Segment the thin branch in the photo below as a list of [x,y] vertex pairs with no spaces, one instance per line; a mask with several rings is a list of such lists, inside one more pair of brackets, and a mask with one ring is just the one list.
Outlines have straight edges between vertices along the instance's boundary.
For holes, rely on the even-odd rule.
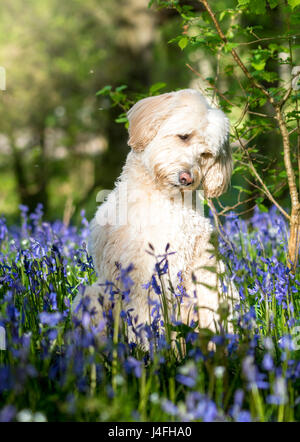
[[[239,105],[232,102],[223,94],[220,91],[216,86],[207,79],[206,79],[197,71],[190,64],[186,63],[186,65],[195,75],[199,77],[202,81],[207,83],[209,87],[213,88],[215,92],[229,104],[240,109]],[[250,111],[248,107],[248,102],[246,105],[247,107],[246,112],[242,111],[242,117],[239,118],[239,123],[240,123],[245,115],[245,113],[247,113],[267,118],[274,118],[273,116],[269,116],[269,115],[257,112],[251,111]],[[243,89],[241,83],[240,85],[241,89]],[[237,123],[234,124],[237,125]]]
[[[290,221],[290,232],[288,246],[289,260],[292,265],[292,271],[295,271],[297,265],[300,241],[300,207],[299,196],[297,188],[295,172],[293,168],[291,157],[291,149],[288,129],[282,109],[291,92],[291,87],[287,90],[283,98],[277,103],[275,99],[263,85],[258,82],[248,70],[238,55],[233,47],[230,52],[237,65],[239,66],[253,87],[261,91],[265,96],[273,107],[275,111],[278,124],[282,139],[283,147],[284,163],[287,175],[287,179],[289,188],[289,194],[291,202],[291,217],[284,210],[276,201],[260,177],[253,164],[249,155],[248,159],[250,169],[263,187],[264,192],[280,211]],[[199,0],[209,15],[222,41],[227,45],[228,41],[222,30],[220,25],[208,3],[207,0]]]
[[245,106],[241,114],[241,115],[238,120],[234,125],[234,127],[238,127],[241,123],[245,116],[248,110],[249,106],[249,105],[248,101],[247,101]]
[[229,246],[232,251],[233,251],[233,249],[232,244],[228,240],[225,235],[224,235],[220,226],[222,226],[221,221],[220,223],[219,215],[211,199],[207,199],[207,202],[212,212],[215,222],[216,228],[219,234],[222,238],[225,243]]
[[[239,216],[245,215],[245,214],[250,212],[254,210],[254,209],[257,205],[256,203],[254,206],[250,207],[250,208],[243,211],[239,213]],[[225,214],[224,216],[228,216],[228,213],[227,215]]]
[[201,80],[205,82],[218,93],[218,95],[222,97],[226,102],[232,106],[237,106],[225,97],[214,84],[210,82],[206,79],[204,79],[202,75],[198,72],[191,66],[187,63],[186,64],[186,65],[194,74],[200,78],[201,78]]
[[293,37],[297,37],[300,36],[300,34],[292,34],[294,35],[284,36],[273,37],[263,38],[259,38],[255,40],[248,42],[239,42],[237,43],[240,47],[241,46],[251,45],[255,43],[259,43],[263,41],[277,40],[280,39],[289,39]]
[[221,211],[219,213],[220,216],[224,216],[226,212],[233,210],[242,205],[254,200],[257,197],[255,196],[252,197],[247,199],[239,202],[232,206],[227,206]]
[[[232,47],[231,53],[238,66],[239,66],[252,85],[258,89],[267,97],[271,104],[275,105],[275,101],[273,97],[269,93],[262,84],[258,83],[248,70],[238,55],[236,51]],[[199,0],[200,3],[202,3],[211,18],[220,37],[225,44],[229,43],[221,28],[214,14],[207,1],[208,0]]]
[[278,106],[279,106],[281,110],[282,108],[288,99],[292,91],[292,86],[290,86],[287,90],[284,96],[280,102],[279,101]]
[[265,193],[263,188],[262,188],[255,183],[250,180],[246,177],[243,177],[246,182],[251,186],[255,188],[261,192],[259,193]]
[[235,128],[236,136],[241,146],[247,157],[248,163],[249,161],[248,166],[255,176],[257,180],[258,180],[262,187],[263,192],[266,194],[269,199],[288,220],[292,219],[291,218],[288,214],[277,202],[265,184],[254,166],[251,158],[248,151],[247,150],[239,136],[237,131]]
[[[289,131],[289,136],[293,134],[294,132],[298,132],[298,127],[295,127],[295,128]],[[297,122],[299,125],[299,121],[297,118]],[[298,113],[297,109],[296,107],[296,110]],[[300,172],[300,169],[299,170]]]
[[268,118],[274,119],[275,117],[271,115],[268,115],[252,111],[248,110],[248,113],[251,114],[263,117]]

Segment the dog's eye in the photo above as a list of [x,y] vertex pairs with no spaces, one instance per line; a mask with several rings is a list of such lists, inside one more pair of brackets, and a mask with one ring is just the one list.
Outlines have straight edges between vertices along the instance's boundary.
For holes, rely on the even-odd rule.
[[186,140],[189,138],[189,134],[178,134],[178,136],[180,139],[185,141]]
[[214,156],[209,152],[205,152],[201,153],[201,157],[204,161],[205,160],[212,158]]

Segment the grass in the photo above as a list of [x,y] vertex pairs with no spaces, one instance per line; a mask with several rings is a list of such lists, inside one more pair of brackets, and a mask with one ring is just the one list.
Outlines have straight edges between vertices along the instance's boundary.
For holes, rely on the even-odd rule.
[[[49,223],[43,221],[41,206],[31,215],[21,206],[21,226],[8,228],[4,219],[0,220],[0,325],[6,336],[6,348],[0,351],[0,421],[252,421],[300,421],[300,353],[297,342],[298,337],[300,299],[299,294],[299,267],[295,276],[286,268],[287,238],[287,225],[273,207],[269,213],[255,212],[250,221],[239,220],[233,213],[224,223],[225,243],[220,237],[220,254],[240,294],[240,302],[236,307],[233,334],[224,332],[207,336],[207,331],[195,332],[194,327],[188,327],[164,316],[167,289],[160,284],[160,274],[167,272],[167,254],[160,262],[150,286],[157,292],[157,303],[151,306],[152,323],[144,328],[151,348],[147,353],[137,344],[128,342],[127,334],[130,324],[135,325],[133,318],[124,309],[120,298],[128,296],[130,286],[130,269],[120,269],[124,290],[113,294],[116,306],[119,310],[118,321],[113,321],[111,311],[94,327],[87,303],[82,306],[82,319],[71,314],[72,302],[78,291],[95,280],[93,265],[86,249],[88,226],[83,214],[81,227],[66,227],[61,222]],[[170,342],[173,330],[177,331],[177,352]],[[173,290],[172,297],[180,300],[180,284]],[[207,345],[208,338],[215,342],[215,349],[211,351]],[[106,338],[98,337],[106,322]],[[158,326],[163,320],[166,333]],[[180,352],[183,340],[186,348],[184,353]],[[142,331],[137,327],[136,335]]]

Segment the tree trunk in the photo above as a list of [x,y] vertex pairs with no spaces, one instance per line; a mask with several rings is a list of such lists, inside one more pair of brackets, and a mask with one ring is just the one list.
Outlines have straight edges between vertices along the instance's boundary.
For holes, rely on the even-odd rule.
[[288,257],[290,262],[288,264],[292,271],[295,271],[297,266],[299,251],[299,243],[300,211],[300,205],[298,191],[297,189],[295,173],[291,161],[291,150],[288,130],[282,113],[281,106],[276,106],[276,114],[278,123],[282,138],[283,144],[284,161],[287,174],[291,204],[290,234],[288,244]]
[[291,216],[290,229],[290,233],[288,245],[289,261],[291,261],[291,268],[293,272],[295,272],[297,266],[299,253],[300,239],[300,207],[299,205],[298,209],[293,210]]

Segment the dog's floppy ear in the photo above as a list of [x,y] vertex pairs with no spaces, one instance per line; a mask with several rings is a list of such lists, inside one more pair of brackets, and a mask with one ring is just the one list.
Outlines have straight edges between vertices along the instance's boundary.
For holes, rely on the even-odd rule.
[[233,166],[231,148],[229,142],[227,141],[224,146],[221,154],[217,157],[213,163],[208,169],[205,174],[203,182],[203,186],[205,197],[210,198],[217,197],[226,191],[231,178],[232,170]]
[[227,188],[230,181],[233,167],[231,147],[229,141],[229,121],[221,110],[215,109],[210,109],[207,116],[208,124],[206,131],[206,141],[207,143],[215,154],[215,160],[206,171],[203,183],[203,187],[205,192],[206,197],[211,198],[220,196]]
[[128,145],[132,147],[136,151],[143,151],[145,148],[155,136],[161,124],[169,115],[172,99],[174,95],[173,93],[166,93],[160,95],[146,98],[139,101],[128,111],[127,115],[129,123],[129,136]]

